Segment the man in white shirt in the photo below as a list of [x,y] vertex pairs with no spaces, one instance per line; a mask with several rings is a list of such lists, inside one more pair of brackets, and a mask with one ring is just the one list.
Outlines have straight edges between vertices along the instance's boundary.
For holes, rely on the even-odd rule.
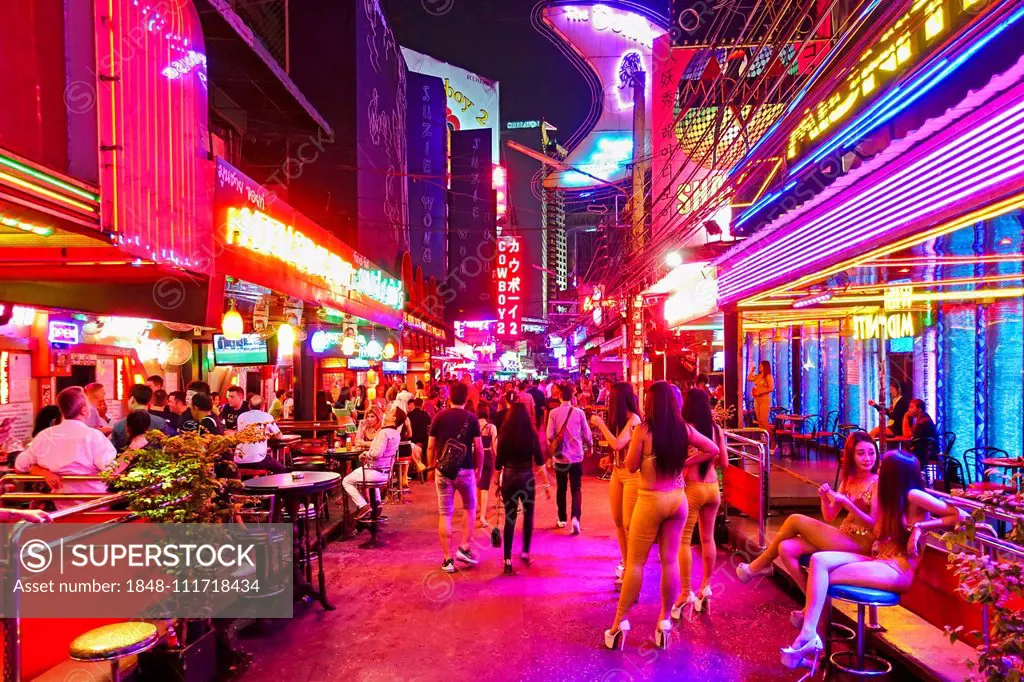
[[[43,476],[54,493],[107,493],[106,483],[102,481],[63,482],[61,477],[65,475],[97,475],[110,466],[116,456],[116,450],[109,440],[97,429],[88,426],[89,403],[83,389],[79,387],[68,387],[57,395],[57,403],[63,416],[63,421],[40,432],[24,452],[19,454],[15,462],[15,469],[21,473]],[[81,500],[55,501],[57,509],[78,505]]]
[[398,407],[406,414],[410,411],[410,402],[416,397],[404,386],[402,386],[396,397],[395,404]]
[[[247,469],[264,470],[274,473],[283,473],[287,471],[286,467],[268,455],[268,445],[266,440],[256,443],[241,443],[236,447],[235,462],[239,469]],[[281,433],[273,417],[268,413],[262,410],[262,396],[252,396],[248,410],[238,415],[237,420],[237,430],[242,432],[246,427],[256,424],[262,424],[267,437]]]
[[546,435],[549,442],[558,440],[552,453],[555,464],[557,485],[556,496],[558,515],[558,528],[565,528],[567,519],[566,508],[567,488],[571,488],[572,500],[572,524],[571,531],[573,535],[579,535],[582,503],[582,464],[585,450],[592,446],[593,436],[584,411],[572,406],[572,387],[567,384],[559,386],[561,394],[561,405],[550,412],[547,426]]

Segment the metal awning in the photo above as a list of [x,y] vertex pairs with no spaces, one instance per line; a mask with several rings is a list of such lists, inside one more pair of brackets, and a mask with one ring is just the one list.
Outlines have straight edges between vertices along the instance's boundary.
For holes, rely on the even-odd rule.
[[232,8],[228,0],[194,0],[203,27],[208,61],[208,74],[211,84],[225,92],[248,113],[258,115],[260,120],[286,128],[308,128],[311,133],[318,128],[333,137],[334,131],[326,120],[311,104],[254,32]]

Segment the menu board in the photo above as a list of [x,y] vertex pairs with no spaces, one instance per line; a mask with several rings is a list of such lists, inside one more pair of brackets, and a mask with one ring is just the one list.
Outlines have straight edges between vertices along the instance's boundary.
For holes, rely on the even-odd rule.
[[11,352],[9,356],[8,372],[9,384],[9,403],[31,403],[30,387],[31,383],[31,357],[29,353]]
[[29,440],[32,434],[34,419],[33,407],[31,402],[12,402],[7,404],[0,405],[0,421],[11,418],[11,435],[8,443],[0,443],[0,449],[5,449],[9,452],[20,451],[24,443]]

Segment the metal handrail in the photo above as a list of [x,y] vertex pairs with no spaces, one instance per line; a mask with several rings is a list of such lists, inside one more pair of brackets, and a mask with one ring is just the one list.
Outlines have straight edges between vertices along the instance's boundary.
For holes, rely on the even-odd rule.
[[1024,514],[1016,514],[973,500],[932,489],[928,489],[928,493],[938,498],[966,511],[983,511],[986,517],[1011,523],[1019,521],[1024,521]]
[[[725,429],[726,447],[727,451],[738,456],[742,459],[757,462],[760,485],[758,524],[758,535],[760,548],[764,549],[767,545],[767,521],[770,505],[770,486],[771,458],[769,446],[770,436],[766,430],[753,428]],[[750,454],[744,448],[754,447],[758,450],[756,455]],[[758,441],[742,434],[758,435]],[[730,440],[741,447],[730,447]]]

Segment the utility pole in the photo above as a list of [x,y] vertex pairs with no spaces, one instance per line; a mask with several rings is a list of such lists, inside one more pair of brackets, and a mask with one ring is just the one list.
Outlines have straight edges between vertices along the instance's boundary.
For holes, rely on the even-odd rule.
[[[646,234],[645,179],[646,164],[644,160],[646,127],[646,83],[647,75],[643,70],[639,55],[633,54],[624,59],[620,68],[620,82],[631,87],[633,95],[633,162],[631,212],[632,255],[637,258],[644,247]],[[642,289],[626,292],[627,297],[626,354],[624,365],[627,381],[633,384],[639,400],[643,402],[644,364],[644,352],[646,344]]]

